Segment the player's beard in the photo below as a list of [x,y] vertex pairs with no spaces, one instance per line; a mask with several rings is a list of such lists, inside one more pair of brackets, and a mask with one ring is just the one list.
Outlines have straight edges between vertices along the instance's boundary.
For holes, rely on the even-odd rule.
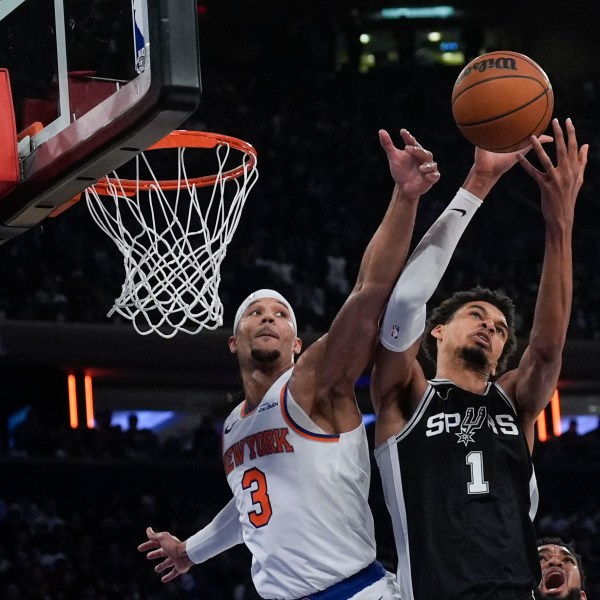
[[253,349],[252,348],[251,353],[252,358],[256,361],[263,364],[268,364],[276,362],[280,358],[281,354],[279,350],[275,349],[271,350]]
[[460,356],[466,365],[466,366],[478,371],[483,370],[487,370],[489,367],[489,361],[483,349],[479,347],[465,346],[460,351]]
[[535,600],[547,600],[551,599],[556,600],[581,600],[581,588],[572,590],[564,598],[559,596],[553,595],[552,596],[543,594],[539,589],[535,589]]

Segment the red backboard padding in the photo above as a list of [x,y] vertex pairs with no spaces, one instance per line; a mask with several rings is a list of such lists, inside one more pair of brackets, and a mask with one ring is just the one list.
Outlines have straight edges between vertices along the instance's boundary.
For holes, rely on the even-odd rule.
[[20,180],[18,156],[16,124],[8,70],[6,69],[0,69],[0,199],[14,188]]
[[[117,82],[94,79],[95,72],[91,71],[69,72],[68,77],[69,107],[71,117],[77,119],[99,104],[117,90]],[[23,103],[23,124],[29,124],[37,121],[46,126],[58,117],[58,106],[57,91],[53,88],[47,98],[24,98]]]

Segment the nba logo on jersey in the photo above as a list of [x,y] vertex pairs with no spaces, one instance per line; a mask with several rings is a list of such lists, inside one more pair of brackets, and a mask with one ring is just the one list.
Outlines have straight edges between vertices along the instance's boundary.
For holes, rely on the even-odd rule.
[[394,339],[398,339],[399,333],[399,326],[397,325],[393,325],[391,333],[391,337]]
[[145,40],[146,40],[146,16],[144,12],[145,0],[132,0],[133,23],[134,35],[135,69],[138,74],[143,72],[147,68]]

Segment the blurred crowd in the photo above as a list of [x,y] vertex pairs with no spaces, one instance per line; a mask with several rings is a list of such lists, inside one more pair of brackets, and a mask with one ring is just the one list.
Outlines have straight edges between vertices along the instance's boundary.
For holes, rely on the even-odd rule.
[[257,598],[249,581],[250,561],[244,547],[239,547],[196,568],[169,585],[163,585],[149,562],[135,549],[145,539],[145,526],[164,527],[182,533],[191,533],[207,523],[221,507],[173,496],[169,501],[151,494],[132,495],[115,489],[110,498],[76,497],[81,503],[75,508],[62,506],[51,497],[39,504],[26,495],[7,502],[0,496],[0,596],[5,600],[154,600],[170,598],[220,600]]
[[[3,478],[12,464],[11,485],[0,490],[0,597],[4,600],[153,600],[173,598],[196,600],[259,600],[250,581],[250,556],[243,544],[193,569],[170,584],[162,584],[153,567],[135,548],[144,540],[145,528],[166,529],[184,539],[209,522],[229,498],[219,454],[219,425],[205,421],[197,431],[179,440],[180,451],[165,450],[172,443],[150,431],[140,430],[134,419],[130,419],[127,430],[111,424],[106,414],[105,426],[86,432],[77,445],[68,442],[56,431],[54,447],[30,434],[18,438],[18,446],[0,460]],[[561,436],[535,445],[534,459],[542,496],[535,526],[540,536],[558,536],[573,542],[582,556],[588,578],[587,593],[590,599],[600,594],[600,501],[588,482],[600,471],[600,420],[597,428],[581,436],[574,425]],[[379,556],[389,569],[394,569],[394,545],[377,470],[374,464],[370,500],[374,512]],[[28,463],[38,462],[55,485],[51,491],[42,484],[25,481],[35,471],[28,471]],[[65,491],[59,483],[71,477],[81,468],[88,474]],[[576,485],[556,486],[556,481],[566,469],[575,477]],[[579,495],[578,485],[585,487],[586,493]],[[126,470],[117,478],[115,474],[121,468]],[[182,467],[181,476],[173,475]],[[165,480],[165,471],[172,474]]]
[[43,418],[34,407],[29,407],[26,418],[14,428],[10,435],[8,455],[18,458],[74,458],[102,460],[138,459],[179,460],[218,460],[220,453],[220,432],[210,416],[206,416],[185,434],[170,434],[158,436],[152,429],[139,427],[137,413],[129,413],[127,429],[113,422],[111,410],[97,410],[95,416],[95,427],[73,429],[62,423]]

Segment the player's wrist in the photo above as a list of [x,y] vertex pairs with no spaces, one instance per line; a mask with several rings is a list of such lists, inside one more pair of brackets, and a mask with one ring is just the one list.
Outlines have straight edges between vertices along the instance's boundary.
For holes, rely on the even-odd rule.
[[396,198],[402,201],[412,204],[418,203],[419,199],[420,201],[421,194],[417,192],[403,188],[400,184],[396,183],[395,186],[395,192]]
[[479,199],[483,201],[500,178],[499,175],[490,172],[478,171],[474,166],[470,171],[462,186],[462,188],[468,191]]
[[176,549],[177,553],[178,561],[188,569],[196,563],[192,560],[188,554],[187,549],[187,540],[178,544]]

